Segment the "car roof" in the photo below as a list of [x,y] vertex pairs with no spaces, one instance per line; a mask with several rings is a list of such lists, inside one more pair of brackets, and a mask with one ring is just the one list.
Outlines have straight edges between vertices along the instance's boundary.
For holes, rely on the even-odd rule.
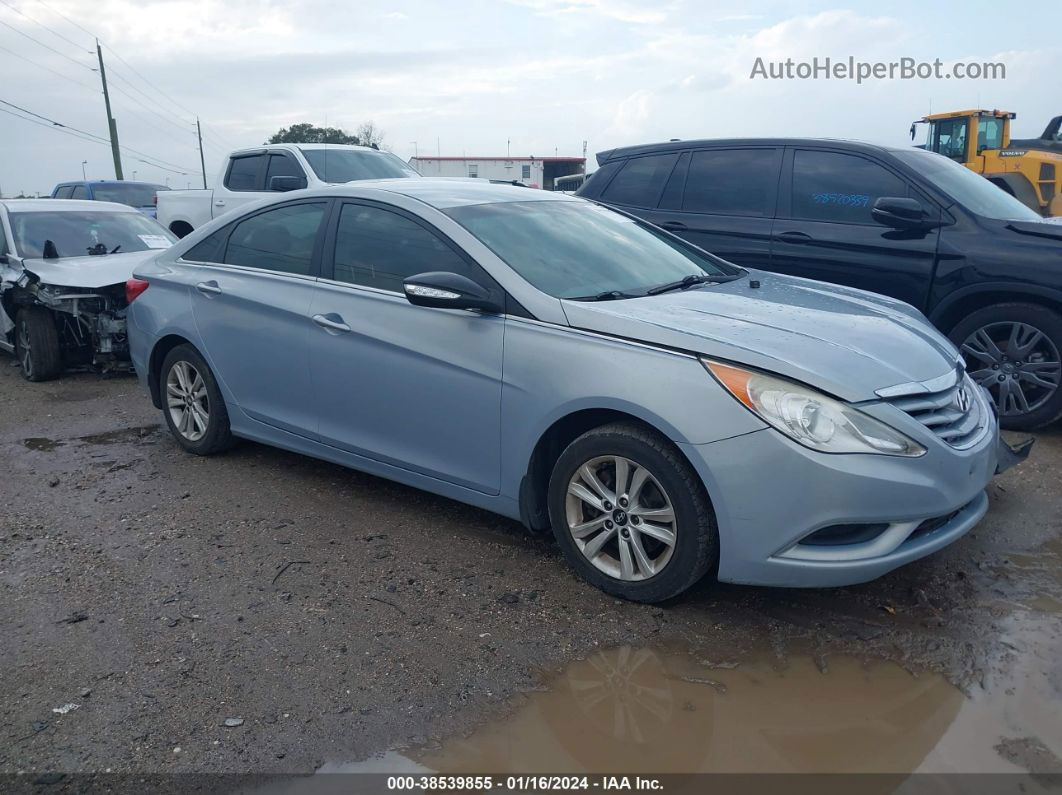
[[275,151],[279,149],[288,151],[301,150],[352,150],[385,154],[379,150],[367,146],[344,144],[303,143],[283,143],[279,144],[266,144],[238,149],[231,152],[230,156],[235,156],[259,154],[269,151]]
[[137,209],[127,205],[113,202],[73,199],[4,199],[0,200],[0,205],[4,206],[9,213],[26,212],[61,212],[65,211],[128,212],[139,213]]
[[449,179],[443,178],[419,177],[376,180],[364,180],[319,190],[321,195],[343,195],[353,189],[375,189],[405,196],[420,201],[437,209],[444,209],[466,205],[534,201],[581,201],[570,196],[543,190],[505,184],[497,184],[484,180]]
[[167,186],[155,183],[145,181],[123,180],[109,180],[101,179],[99,180],[88,180],[60,182],[56,184],[56,188],[62,187],[83,185],[87,186],[106,185],[141,185],[159,188],[166,188]]
[[661,142],[624,147],[598,152],[597,157],[599,165],[611,160],[649,153],[678,151],[688,149],[704,148],[754,146],[803,146],[814,145],[867,153],[904,150],[913,148],[870,143],[848,139],[814,138],[730,138],[728,139],[702,139]]

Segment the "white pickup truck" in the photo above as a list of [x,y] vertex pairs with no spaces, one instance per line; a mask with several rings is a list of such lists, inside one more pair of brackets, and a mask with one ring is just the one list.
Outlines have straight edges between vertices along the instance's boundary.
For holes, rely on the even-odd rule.
[[394,154],[363,146],[324,144],[275,144],[234,151],[227,157],[213,189],[159,191],[157,198],[157,221],[178,237],[183,237],[194,229],[243,204],[263,198],[271,192],[287,191],[369,179],[420,177],[415,170]]

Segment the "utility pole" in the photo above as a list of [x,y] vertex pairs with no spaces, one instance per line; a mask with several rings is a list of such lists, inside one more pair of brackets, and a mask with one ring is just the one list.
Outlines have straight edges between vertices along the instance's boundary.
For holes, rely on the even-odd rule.
[[207,183],[205,171],[205,164],[201,131],[199,117],[196,118],[197,133],[202,175],[203,189],[207,189]]
[[101,79],[108,123],[110,141],[115,171],[116,180],[124,180],[123,175],[116,122],[112,114],[101,47],[98,38],[96,44]]

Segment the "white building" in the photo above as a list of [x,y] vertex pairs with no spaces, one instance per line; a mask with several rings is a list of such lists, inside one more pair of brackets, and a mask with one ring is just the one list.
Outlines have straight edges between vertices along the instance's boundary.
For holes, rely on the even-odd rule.
[[535,188],[553,189],[553,181],[556,177],[584,173],[586,160],[582,157],[537,157],[420,156],[409,159],[409,163],[423,175],[430,177],[464,177],[517,182]]

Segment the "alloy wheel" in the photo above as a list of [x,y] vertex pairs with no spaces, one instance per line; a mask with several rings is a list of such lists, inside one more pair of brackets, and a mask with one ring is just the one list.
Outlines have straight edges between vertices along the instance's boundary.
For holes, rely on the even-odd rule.
[[591,564],[609,576],[624,581],[645,580],[661,572],[671,559],[675,548],[677,528],[674,508],[671,500],[659,482],[645,466],[622,456],[600,456],[587,461],[575,471],[568,484],[565,506],[567,526],[576,546]]
[[33,363],[28,324],[24,319],[18,323],[17,342],[17,348],[21,365],[26,378],[32,379],[33,375]]
[[971,378],[990,391],[1001,416],[1015,416],[1029,413],[1041,407],[1053,397],[1062,383],[1062,359],[1054,342],[1043,332],[1030,324],[1019,322],[1000,322],[986,325],[973,332],[961,346]]
[[191,442],[199,441],[206,433],[209,423],[209,399],[205,381],[194,365],[186,361],[178,361],[171,368],[167,376],[166,391],[168,410],[174,426],[185,439]]

